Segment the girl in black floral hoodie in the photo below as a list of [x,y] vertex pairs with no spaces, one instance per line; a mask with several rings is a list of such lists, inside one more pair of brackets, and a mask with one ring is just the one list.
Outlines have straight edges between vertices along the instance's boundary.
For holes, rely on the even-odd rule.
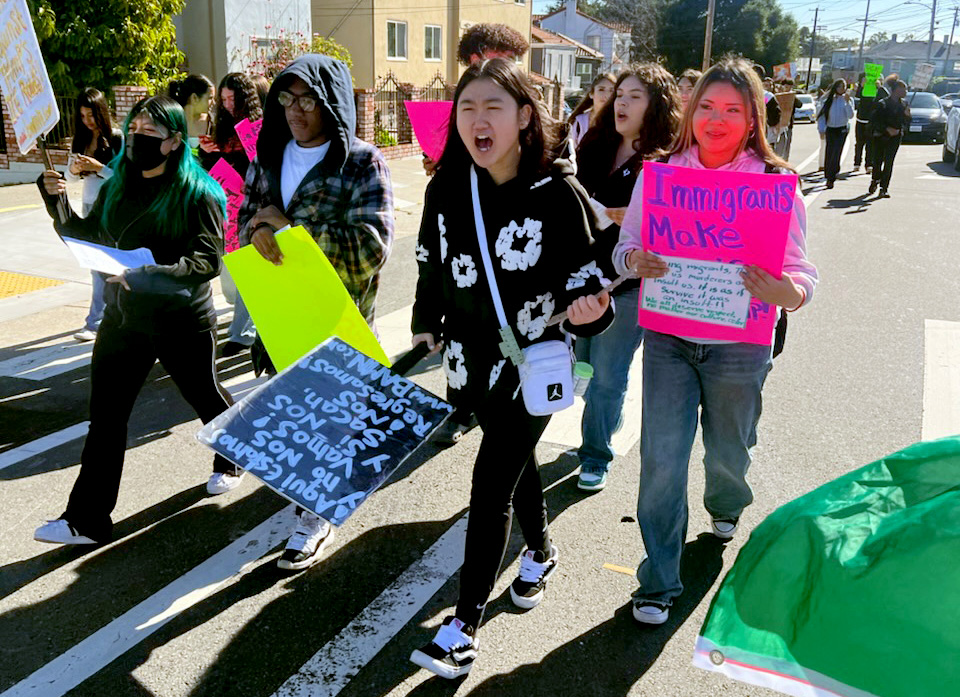
[[[437,174],[428,188],[417,250],[419,277],[412,324],[414,345],[425,341],[434,351],[441,351],[452,402],[476,414],[484,434],[474,469],[460,596],[455,615],[445,620],[434,640],[410,656],[415,663],[449,679],[469,672],[476,654],[476,630],[499,571],[508,540],[513,504],[528,547],[522,556],[520,574],[511,586],[512,601],[521,608],[534,608],[542,598],[547,578],[556,569],[558,554],[548,535],[546,511],[534,449],[550,418],[530,416],[518,394],[519,370],[502,353],[500,328],[480,251],[471,195],[471,171],[476,172],[487,245],[507,320],[520,348],[573,333],[592,336],[606,328],[614,314],[608,295],[593,296],[603,285],[601,273],[591,258],[593,218],[584,192],[566,161],[551,159],[553,125],[524,74],[513,62],[498,58],[468,68],[456,90],[448,140]],[[546,326],[551,316],[567,309],[569,318],[560,325]]]

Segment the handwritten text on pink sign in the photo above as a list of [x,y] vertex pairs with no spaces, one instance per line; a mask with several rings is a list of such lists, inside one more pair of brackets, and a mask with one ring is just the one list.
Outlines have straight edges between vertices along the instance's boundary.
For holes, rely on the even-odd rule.
[[257,120],[252,122],[247,119],[240,119],[235,125],[235,130],[249,160],[253,160],[256,155],[257,142],[262,126],[262,119]]
[[227,219],[225,223],[225,252],[229,253],[239,247],[239,242],[237,226],[237,217],[244,198],[244,180],[222,157],[210,170],[210,175],[221,184],[227,199]]
[[[786,243],[794,207],[797,178],[795,174],[774,174],[685,168],[652,161],[644,166],[642,208],[633,205],[633,214],[628,210],[626,228],[642,209],[642,243],[645,250],[666,256],[721,262],[727,264],[757,265],[779,278],[782,272]],[[777,314],[775,308],[753,297],[744,328],[730,326],[673,316],[640,308],[639,324],[658,332],[694,338],[737,341],[770,345]],[[694,287],[684,290],[694,292],[708,290]]]

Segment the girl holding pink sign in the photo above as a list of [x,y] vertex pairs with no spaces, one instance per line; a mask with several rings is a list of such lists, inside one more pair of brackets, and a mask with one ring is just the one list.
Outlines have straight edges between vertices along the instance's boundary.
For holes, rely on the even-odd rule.
[[[670,604],[681,594],[680,559],[686,539],[688,518],[687,489],[688,467],[700,410],[703,433],[706,482],[704,504],[711,517],[713,534],[722,540],[734,537],[742,511],[754,500],[746,478],[761,411],[761,390],[772,363],[772,325],[764,343],[698,338],[644,330],[641,466],[638,518],[646,554],[636,573],[640,587],[634,595],[633,616],[638,622],[652,626],[667,622]],[[765,112],[762,86],[750,63],[742,58],[725,58],[708,70],[697,83],[669,156],[669,164],[693,170],[721,170],[742,173],[746,179],[756,174],[791,171],[787,163],[773,153],[765,137]],[[753,264],[742,270],[743,285],[753,298],[781,310],[793,311],[809,302],[818,279],[816,268],[805,258],[806,212],[802,194],[795,192],[792,209],[785,210],[789,223],[780,278]],[[660,256],[644,250],[644,174],[640,173],[614,254],[615,269],[651,279],[666,276],[669,266]]]

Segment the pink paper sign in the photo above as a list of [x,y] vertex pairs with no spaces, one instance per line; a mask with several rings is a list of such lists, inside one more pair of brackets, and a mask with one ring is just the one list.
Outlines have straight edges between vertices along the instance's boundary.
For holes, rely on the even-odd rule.
[[[686,168],[650,161],[643,169],[643,203],[639,213],[634,198],[626,216],[628,221],[641,216],[642,243],[645,250],[667,257],[742,265],[757,265],[779,278],[781,274],[791,217],[793,213],[797,178],[796,174],[771,174]],[[777,316],[776,308],[752,297],[743,328],[650,311],[641,303],[638,319],[640,325],[655,331],[690,338],[725,340],[770,345]],[[724,294],[722,276],[713,275],[714,282],[702,276],[695,280],[689,276],[684,279],[684,287],[674,289],[695,302],[712,294]],[[703,275],[708,264],[695,270]]]
[[262,126],[262,119],[252,122],[247,119],[242,119],[235,124],[235,130],[249,160],[252,161],[256,155],[256,150],[257,142]]
[[244,179],[222,158],[210,169],[209,174],[220,184],[226,194],[227,202],[227,219],[225,223],[225,252],[229,253],[239,248],[239,240],[237,226],[237,217],[244,198]]
[[445,147],[453,102],[449,101],[417,102],[404,101],[417,140],[424,153],[435,162],[439,160]]

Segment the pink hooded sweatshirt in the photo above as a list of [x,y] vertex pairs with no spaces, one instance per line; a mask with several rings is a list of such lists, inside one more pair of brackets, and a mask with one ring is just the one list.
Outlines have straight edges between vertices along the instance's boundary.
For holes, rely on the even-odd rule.
[[[808,304],[812,298],[818,279],[817,269],[806,257],[806,213],[805,202],[798,186],[794,203],[784,257],[783,272],[791,277],[794,282],[803,289],[805,296],[801,306]],[[622,224],[619,240],[613,251],[613,262],[617,272],[622,275],[627,272],[626,257],[631,250],[643,249],[641,232],[643,216],[643,169],[638,176],[631,198],[631,205]],[[764,173],[766,163],[752,151],[744,151],[731,162],[716,169],[720,170]],[[672,155],[668,164],[698,169],[706,169],[699,159],[699,147],[695,145],[685,151]],[[697,339],[702,343],[727,343],[711,341],[707,342]]]

